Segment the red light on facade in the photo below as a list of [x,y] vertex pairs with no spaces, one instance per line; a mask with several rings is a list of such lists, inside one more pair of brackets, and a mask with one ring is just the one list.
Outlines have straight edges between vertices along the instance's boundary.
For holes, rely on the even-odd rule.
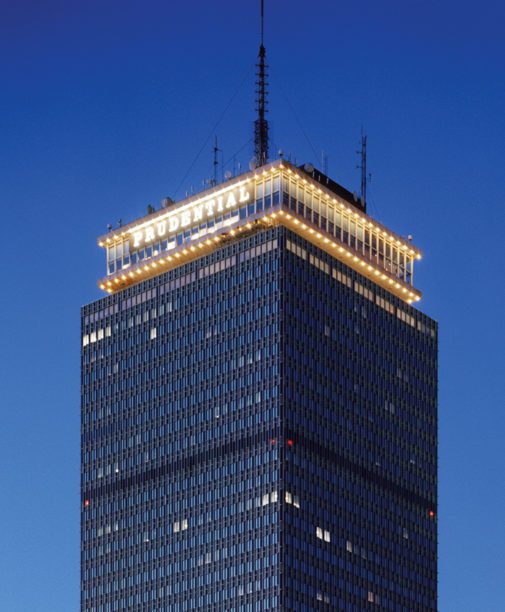
[[289,447],[293,446],[294,443],[292,439],[288,439],[287,442],[288,446],[291,446]]
[[435,512],[432,510],[430,510],[429,513],[430,518],[434,518],[435,516]]
[[271,444],[274,445],[276,444],[276,439],[274,438],[271,439]]
[[91,502],[87,499],[85,499],[84,502],[84,507],[88,507],[90,503]]

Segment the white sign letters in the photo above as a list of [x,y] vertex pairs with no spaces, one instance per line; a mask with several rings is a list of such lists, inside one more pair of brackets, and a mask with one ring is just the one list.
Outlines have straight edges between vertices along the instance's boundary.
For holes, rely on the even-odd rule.
[[194,205],[189,207],[181,212],[173,211],[165,217],[161,217],[153,222],[138,229],[133,228],[130,243],[130,249],[138,249],[145,245],[167,238],[171,235],[190,227],[203,222],[208,219],[230,211],[251,201],[251,193],[246,186],[240,186],[215,196],[210,196],[205,199],[197,201]]

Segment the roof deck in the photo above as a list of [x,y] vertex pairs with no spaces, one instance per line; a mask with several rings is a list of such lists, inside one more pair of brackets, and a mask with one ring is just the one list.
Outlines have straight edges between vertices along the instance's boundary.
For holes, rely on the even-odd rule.
[[326,186],[325,182],[283,160],[277,160],[254,171],[243,174],[225,183],[145,216],[99,238],[98,243],[107,252],[107,275],[99,281],[100,288],[111,293],[201,256],[257,227],[283,224],[408,303],[419,301],[421,294],[414,286],[414,261],[421,258],[421,252],[408,241],[394,233],[367,215],[361,203],[352,199],[352,194],[343,188],[336,190],[333,181]]

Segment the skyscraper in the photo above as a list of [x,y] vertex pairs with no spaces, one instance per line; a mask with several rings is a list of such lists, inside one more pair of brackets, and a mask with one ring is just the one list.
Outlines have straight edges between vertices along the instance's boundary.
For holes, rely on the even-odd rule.
[[367,215],[365,203],[308,164],[298,168],[281,158],[182,201],[165,206],[98,239],[107,257],[107,271],[99,286],[111,294],[82,308],[82,611],[136,610],[436,610],[437,570],[437,324],[411,305],[421,297],[412,280],[419,249]]

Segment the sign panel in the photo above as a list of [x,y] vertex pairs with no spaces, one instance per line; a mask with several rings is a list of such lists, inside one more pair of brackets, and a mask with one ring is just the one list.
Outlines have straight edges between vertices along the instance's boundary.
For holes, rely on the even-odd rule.
[[159,218],[136,229],[131,229],[130,251],[139,249],[155,242],[166,239],[179,232],[231,211],[251,202],[253,186],[242,185],[238,187],[233,187],[217,195],[210,195],[206,198],[200,199],[180,212],[176,210],[172,211],[164,217]]

